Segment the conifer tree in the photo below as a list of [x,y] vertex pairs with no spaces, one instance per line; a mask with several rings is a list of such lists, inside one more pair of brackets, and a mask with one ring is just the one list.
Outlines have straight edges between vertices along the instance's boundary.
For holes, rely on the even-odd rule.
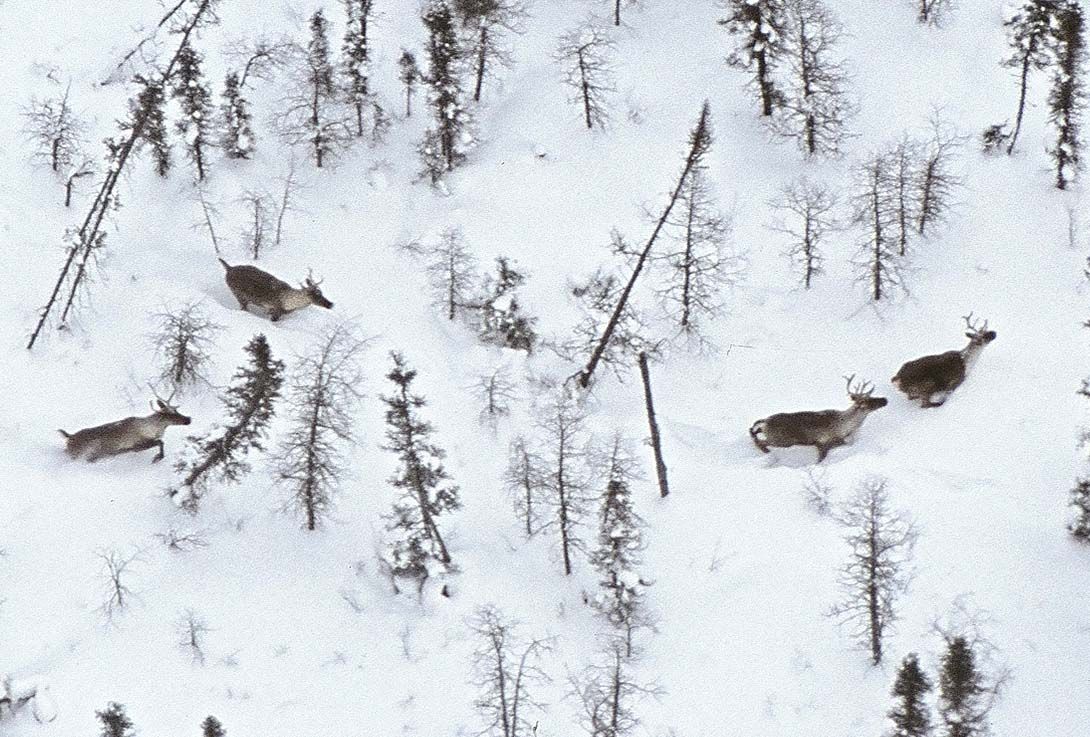
[[[165,93],[162,82],[140,77],[135,80],[143,86],[135,101],[132,105],[133,109],[132,119],[142,124],[140,130],[140,141],[148,144],[151,148],[156,171],[159,176],[165,177],[171,168],[171,148],[167,136],[164,107],[165,103]],[[127,122],[121,126],[123,131],[127,130],[127,126],[137,124]]]
[[290,143],[306,143],[311,149],[316,166],[322,168],[330,156],[346,145],[349,137],[348,116],[340,98],[335,82],[329,42],[329,25],[322,11],[318,10],[311,17],[309,23],[310,36],[306,48],[294,48],[296,60],[293,85],[276,119],[278,127]]
[[474,79],[473,101],[480,102],[484,79],[492,75],[496,66],[510,66],[511,56],[504,44],[503,37],[504,32],[523,33],[522,22],[527,12],[522,0],[454,0],[454,6],[466,29],[469,37],[466,44],[465,56],[471,62]]
[[892,174],[894,163],[890,153],[882,152],[871,156],[856,168],[858,189],[852,200],[853,222],[860,226],[864,234],[855,263],[858,281],[867,285],[871,298],[876,302],[889,298],[894,288],[902,285],[902,271],[897,236],[898,213],[895,180]]
[[1056,187],[1065,190],[1081,167],[1081,115],[1085,108],[1085,90],[1083,78],[1083,66],[1086,56],[1084,17],[1080,3],[1069,0],[1060,7],[1054,32],[1057,59],[1054,64],[1052,87],[1048,98],[1049,110],[1049,120],[1057,130],[1057,143],[1048,151],[1056,166]]
[[642,536],[643,521],[635,512],[631,497],[631,484],[638,476],[637,463],[621,437],[615,434],[608,450],[605,475],[606,485],[601,501],[597,548],[591,553],[590,561],[599,574],[599,592],[592,603],[621,634],[628,654],[632,652],[633,631],[646,623],[643,598],[644,583],[638,572],[644,547]]
[[96,716],[102,725],[101,737],[130,737],[134,736],[133,724],[127,715],[123,705],[115,702],[110,702],[105,710],[96,712]]
[[405,88],[406,112],[406,117],[411,117],[412,109],[412,100],[416,84],[421,78],[421,74],[414,54],[407,50],[403,50],[398,62],[399,72],[399,79]]
[[1068,526],[1069,531],[1079,542],[1090,543],[1090,478],[1079,478],[1071,492],[1070,504],[1076,509],[1076,517]]
[[1002,62],[1004,66],[1019,69],[1020,89],[1014,129],[1010,134],[1000,134],[1007,141],[1007,153],[1012,154],[1021,129],[1025,108],[1030,70],[1045,70],[1052,61],[1050,45],[1051,29],[1057,9],[1056,0],[1022,0],[1021,4],[1004,24],[1008,31],[1008,43],[1013,49],[1012,54]]
[[226,737],[226,731],[223,727],[220,721],[213,716],[209,715],[201,724],[202,733],[202,737]]
[[511,495],[515,512],[522,524],[527,538],[532,537],[537,531],[541,518],[542,494],[545,489],[545,472],[543,460],[530,446],[525,437],[519,435],[510,444],[508,454],[508,463],[504,477],[506,487]]
[[252,128],[248,102],[241,87],[238,73],[231,71],[225,78],[221,107],[222,132],[221,137],[221,145],[228,157],[234,159],[248,159],[252,156],[255,146],[255,137]]
[[179,51],[177,73],[173,81],[173,95],[179,102],[183,116],[176,124],[176,130],[182,135],[188,156],[196,168],[198,181],[203,181],[206,173],[206,157],[205,148],[209,142],[211,121],[211,93],[202,76],[201,67],[202,58],[188,42]]
[[343,59],[342,66],[345,79],[344,87],[347,98],[354,111],[357,137],[363,137],[365,113],[372,101],[369,86],[370,69],[368,27],[373,10],[373,0],[343,0],[347,16],[347,25],[342,48]]
[[429,69],[425,80],[429,86],[428,99],[434,113],[434,127],[429,130],[426,140],[430,140],[436,157],[442,164],[442,169],[448,173],[465,160],[465,152],[470,133],[470,118],[462,103],[462,88],[459,72],[461,54],[453,12],[447,0],[429,0],[421,18],[428,32],[427,50]]
[[784,21],[781,0],[727,0],[726,5],[728,16],[720,21],[732,36],[737,35],[739,39],[736,46],[727,57],[728,65],[745,70],[754,69],[754,83],[760,99],[762,116],[771,116],[776,108],[782,104],[783,97],[774,80],[774,71],[780,60],[782,48],[782,35]]
[[216,428],[203,436],[190,436],[190,457],[177,463],[176,470],[184,475],[180,487],[171,494],[184,490],[186,494],[181,503],[187,510],[195,512],[200,500],[214,477],[221,482],[235,483],[251,469],[244,457],[252,450],[263,451],[269,424],[272,418],[283,381],[284,366],[282,361],[273,358],[267,340],[262,333],[253,337],[244,349],[249,357],[249,365],[240,368],[235,372],[233,385],[227,389],[222,399],[229,419],[223,426]]
[[393,368],[386,376],[394,385],[393,393],[381,398],[386,407],[386,449],[397,454],[401,466],[388,482],[401,492],[387,521],[388,538],[386,560],[393,575],[419,579],[421,583],[432,574],[451,570],[452,559],[437,522],[445,515],[460,508],[459,487],[449,483],[450,478],[442,464],[445,452],[430,439],[434,431],[432,425],[419,417],[419,412],[426,404],[424,397],[412,393],[412,384],[418,372],[408,366],[400,353],[392,352]]
[[534,326],[537,320],[523,311],[517,297],[517,290],[525,281],[526,275],[518,270],[515,264],[508,257],[500,256],[495,259],[496,273],[486,278],[478,308],[480,319],[479,335],[482,341],[515,350],[523,350],[530,354],[538,340]]
[[975,650],[965,636],[954,636],[947,640],[947,649],[942,658],[939,677],[939,711],[944,727],[944,737],[982,737],[988,734],[989,691],[984,684],[984,678],[977,666]]
[[903,661],[898,671],[891,694],[898,700],[888,715],[894,725],[894,729],[887,733],[887,737],[927,737],[932,731],[930,714],[925,699],[933,686],[920,667],[916,653],[910,653]]

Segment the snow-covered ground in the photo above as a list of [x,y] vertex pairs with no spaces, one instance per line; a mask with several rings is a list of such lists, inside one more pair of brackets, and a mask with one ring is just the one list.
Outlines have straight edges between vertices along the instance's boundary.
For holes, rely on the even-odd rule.
[[[443,196],[416,180],[424,113],[396,119],[384,145],[355,148],[326,171],[300,164],[304,187],[284,245],[262,258],[262,267],[295,282],[312,267],[335,311],[304,310],[276,324],[238,310],[203,232],[180,150],[172,177],[159,180],[143,158],[125,183],[103,273],[74,330],[50,334],[30,353],[22,348],[60,265],[62,232],[86,210],[88,187],[69,211],[48,172],[30,167],[19,108],[68,84],[99,141],[123,113],[127,89],[97,85],[163,9],[137,0],[101,0],[86,8],[55,0],[0,4],[0,121],[3,402],[0,434],[0,674],[41,675],[49,684],[60,716],[44,725],[25,715],[0,726],[11,737],[94,734],[94,710],[121,701],[142,734],[197,734],[201,718],[214,713],[232,735],[477,734],[467,618],[479,605],[493,603],[535,636],[556,636],[539,735],[577,734],[565,675],[588,664],[602,623],[582,601],[596,580],[585,560],[565,579],[551,538],[523,540],[501,483],[508,440],[527,425],[525,405],[494,434],[478,426],[472,384],[501,361],[516,373],[575,370],[545,352],[532,358],[483,346],[429,304],[420,267],[392,246],[458,225],[481,263],[508,254],[531,273],[524,300],[545,334],[563,336],[577,318],[565,285],[608,260],[612,226],[639,240],[677,172],[702,99],[711,100],[716,136],[710,175],[749,263],[746,281],[727,296],[729,312],[711,325],[716,353],[672,356],[653,368],[673,495],[661,501],[651,481],[638,485],[638,510],[648,521],[645,573],[659,622],[638,675],[663,687],[662,697],[639,703],[643,735],[881,734],[895,663],[912,650],[933,670],[942,644],[930,627],[961,599],[991,615],[986,630],[1014,674],[992,717],[996,735],[1084,736],[1089,723],[1090,555],[1065,533],[1067,491],[1078,471],[1076,441],[1086,402],[1074,394],[1087,370],[1085,242],[1067,247],[1067,208],[1080,194],[1052,189],[1043,106],[1030,108],[1017,156],[987,158],[976,151],[977,132],[1014,114],[1017,81],[997,63],[1005,55],[999,3],[963,2],[944,29],[918,27],[909,1],[829,0],[849,32],[843,46],[862,107],[845,160],[813,164],[763,130],[743,75],[722,63],[728,42],[712,0],[646,0],[615,33],[618,82],[611,128],[588,134],[551,58],[557,36],[609,2],[536,0],[525,36],[513,38],[514,66],[487,88],[478,116],[479,144]],[[226,384],[251,334],[265,332],[276,355],[292,360],[328,325],[348,320],[369,337],[352,470],[325,529],[308,533],[280,509],[286,497],[261,462],[241,486],[214,491],[193,519],[164,498],[185,433],[167,430],[167,462],[152,466],[147,452],[87,465],[67,459],[58,433],[143,411],[152,369],[149,314],[194,299],[225,329],[217,341],[215,380]],[[851,275],[856,233],[838,233],[828,249],[828,270],[809,292],[798,290],[766,200],[803,172],[847,194],[852,159],[926,125],[933,104],[970,139],[957,164],[967,183],[949,225],[914,249],[908,293],[876,311]],[[867,421],[854,445],[833,450],[825,466],[838,501],[871,474],[888,477],[893,500],[922,530],[911,584],[883,667],[875,668],[824,612],[839,598],[835,574],[848,553],[837,524],[808,510],[802,495],[809,450],[762,456],[747,437],[751,421],[776,411],[845,406],[842,374],[871,379],[891,402]],[[380,448],[390,349],[402,350],[414,368],[466,508],[447,522],[458,573],[451,598],[395,596],[375,565],[395,459]],[[887,383],[903,360],[963,345],[961,314],[985,315],[999,334],[964,385],[942,409],[921,411]],[[278,96],[275,82],[262,85],[254,100],[260,139],[254,162],[215,161],[211,190],[222,206],[226,258],[243,262],[241,191],[274,184],[287,166],[287,151],[267,127]],[[303,17],[323,5],[341,36],[340,4],[226,1],[219,24],[201,37],[210,79],[222,79],[222,44],[264,31],[304,36]],[[397,56],[424,43],[415,0],[378,0],[373,82],[398,112]],[[593,430],[645,434],[638,378],[619,383],[603,371],[593,399]],[[98,550],[140,551],[129,582],[139,601],[111,625],[104,624]],[[176,622],[188,608],[209,622],[207,663],[195,666],[177,646]],[[171,527],[203,531],[210,545],[188,553],[171,552],[154,537]],[[198,432],[219,419],[219,402],[209,390],[181,402]]]

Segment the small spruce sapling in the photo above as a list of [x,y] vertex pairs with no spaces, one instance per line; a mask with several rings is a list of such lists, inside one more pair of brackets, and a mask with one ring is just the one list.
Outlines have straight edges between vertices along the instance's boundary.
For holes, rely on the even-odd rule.
[[429,0],[424,10],[422,20],[428,32],[427,54],[429,71],[424,78],[429,87],[428,101],[432,109],[434,120],[433,127],[428,130],[420,150],[426,170],[435,184],[444,173],[452,171],[466,159],[466,151],[471,139],[471,119],[469,111],[464,107],[460,70],[463,51],[458,39],[454,14],[448,0]]
[[783,8],[781,0],[726,0],[727,17],[719,21],[732,36],[738,36],[739,40],[727,57],[728,64],[735,68],[754,71],[753,83],[758,92],[762,116],[771,116],[783,102],[783,95],[775,80],[775,70],[782,55],[782,34],[784,26]]
[[96,711],[96,715],[102,726],[100,733],[101,737],[132,737],[135,733],[133,729],[133,723],[127,715],[124,705],[114,702],[110,702],[104,711]]
[[202,737],[226,737],[226,731],[219,720],[215,717],[210,715],[201,722]]
[[1048,150],[1056,169],[1056,188],[1066,189],[1081,167],[1081,153],[1083,146],[1081,134],[1081,118],[1086,106],[1084,75],[1084,66],[1086,55],[1084,13],[1079,3],[1069,1],[1062,4],[1057,16],[1058,21],[1054,30],[1056,52],[1056,60],[1053,66],[1052,87],[1048,96],[1049,120],[1056,130],[1056,143]]
[[928,737],[932,730],[930,713],[926,699],[933,686],[921,668],[916,653],[910,653],[903,661],[897,673],[892,693],[896,700],[894,707],[887,713],[894,726],[892,730],[887,733],[887,737]]
[[412,100],[417,83],[421,80],[421,74],[414,54],[407,50],[402,50],[402,53],[398,60],[399,78],[405,89],[405,113],[407,118],[412,116]]
[[480,322],[479,333],[481,341],[514,350],[521,350],[531,353],[537,341],[537,335],[534,328],[537,319],[524,313],[518,300],[517,291],[526,279],[525,273],[519,271],[516,264],[505,256],[498,256],[495,261],[495,274],[486,277],[477,307]]

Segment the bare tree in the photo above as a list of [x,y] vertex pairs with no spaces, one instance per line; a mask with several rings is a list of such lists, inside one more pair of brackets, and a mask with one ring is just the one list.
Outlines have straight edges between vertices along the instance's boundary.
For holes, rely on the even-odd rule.
[[554,57],[563,67],[564,83],[575,90],[568,101],[581,104],[586,128],[603,127],[609,120],[609,106],[607,98],[616,91],[611,56],[615,49],[615,44],[605,32],[589,23],[561,35]]
[[23,134],[34,146],[33,160],[47,166],[57,175],[76,166],[85,158],[82,152],[87,128],[86,123],[77,116],[70,103],[70,84],[61,95],[47,98],[43,100],[32,99],[29,105],[21,111],[24,121]]
[[508,463],[504,476],[505,485],[512,498],[516,515],[523,524],[527,539],[532,537],[541,523],[543,502],[542,495],[546,489],[546,472],[543,458],[531,448],[525,437],[519,435],[510,443],[508,454]]
[[918,177],[919,163],[921,156],[919,144],[905,134],[889,153],[889,185],[892,201],[895,225],[895,236],[899,257],[906,254],[910,237],[913,231],[918,228],[919,213],[916,192]]
[[529,715],[544,706],[533,697],[532,689],[550,680],[539,664],[541,657],[552,649],[549,641],[544,639],[525,640],[518,635],[519,622],[507,619],[494,606],[489,605],[477,608],[469,626],[480,643],[472,655],[475,674],[474,683],[479,689],[475,705],[488,724],[484,733],[501,737],[532,737],[537,733],[536,722],[532,722]]
[[850,80],[843,61],[836,56],[843,31],[841,24],[821,0],[785,0],[783,4],[784,26],[779,55],[783,59],[787,81],[781,91],[781,104],[776,111],[774,127],[782,135],[795,139],[807,156],[838,154],[848,134],[846,123],[855,114],[857,106],[850,98],[847,90]]
[[263,33],[252,37],[248,36],[240,40],[234,40],[225,45],[224,55],[233,67],[241,70],[238,81],[240,90],[252,87],[254,80],[271,81],[275,73],[289,66],[297,46],[295,42],[286,36],[271,37]]
[[636,655],[626,655],[626,647],[621,638],[613,637],[607,640],[599,654],[599,662],[586,668],[579,675],[570,677],[572,689],[570,693],[581,705],[580,724],[587,734],[593,737],[625,737],[634,733],[641,723],[635,709],[637,702],[648,697],[658,697],[663,691],[652,685],[645,685],[636,680],[632,672],[638,661]]
[[103,586],[103,601],[98,610],[111,623],[119,616],[125,612],[138,597],[129,586],[130,569],[143,561],[139,549],[126,554],[112,549],[97,551],[96,556],[101,564],[99,579]]
[[474,388],[476,396],[482,407],[478,415],[478,421],[482,424],[489,425],[494,431],[499,420],[509,415],[511,410],[511,404],[517,397],[517,386],[511,381],[506,367],[500,366],[490,373],[480,377]]
[[332,508],[336,491],[347,467],[341,446],[355,442],[352,415],[360,397],[358,386],[362,380],[359,358],[366,343],[344,325],[338,325],[325,333],[309,354],[300,358],[288,382],[289,427],[274,455],[277,476],[281,484],[289,488],[293,496],[286,506],[302,515],[306,529],[314,531]]
[[273,239],[273,245],[279,247],[283,241],[284,223],[287,213],[297,211],[296,200],[297,194],[300,187],[297,177],[296,157],[293,150],[289,156],[287,171],[277,179],[280,186]]
[[731,227],[730,219],[715,209],[716,196],[707,178],[707,166],[702,162],[694,166],[689,177],[679,193],[676,211],[667,220],[673,247],[650,256],[665,274],[655,288],[666,314],[678,325],[681,335],[702,341],[701,329],[705,321],[721,314],[723,306],[723,292],[739,281],[744,260],[726,250]]
[[204,648],[205,637],[211,630],[206,621],[192,609],[186,609],[178,619],[176,623],[177,641],[177,646],[190,657],[192,664],[204,666],[206,658]]
[[807,506],[820,516],[828,516],[833,510],[831,495],[833,488],[829,482],[825,470],[817,472],[812,468],[807,471],[806,480],[803,486],[803,493]]
[[839,522],[850,530],[845,539],[851,549],[850,561],[840,570],[840,583],[845,599],[830,609],[829,614],[852,628],[852,633],[868,646],[873,665],[881,663],[883,655],[883,638],[896,618],[895,605],[898,596],[906,591],[911,575],[907,566],[918,535],[914,523],[890,509],[886,479],[867,479],[839,513]]
[[310,147],[317,168],[322,168],[329,157],[346,147],[350,139],[350,119],[334,82],[334,73],[330,55],[328,21],[319,9],[310,17],[309,26],[311,36],[305,48],[297,45],[293,47],[291,69],[292,81],[287,95],[282,101],[275,122],[282,136],[291,144],[305,143]]
[[824,272],[823,246],[829,232],[838,227],[834,214],[837,206],[837,198],[826,186],[803,177],[796,180],[782,189],[778,197],[769,204],[777,213],[777,220],[770,227],[774,230],[788,235],[791,239],[787,254],[800,270],[804,288],[809,289],[812,285],[813,279]]
[[590,475],[587,465],[586,434],[586,415],[567,386],[559,386],[552,389],[542,404],[538,407],[534,424],[538,433],[537,454],[542,460],[541,485],[545,492],[543,496],[544,507],[538,531],[555,530],[559,536],[564,573],[571,576],[575,553],[584,551],[586,547],[580,532],[588,512]]
[[[85,281],[105,243],[105,233],[102,228],[107,214],[115,210],[118,204],[115,193],[117,182],[125,171],[129,159],[143,137],[152,112],[145,104],[130,108],[130,116],[121,127],[121,139],[107,139],[109,163],[105,177],[92,204],[78,229],[68,235],[69,245],[58,277],[48,298],[39,312],[39,319],[27,343],[28,350],[33,347],[57,309],[61,312],[56,321],[61,326],[65,325],[76,299],[86,287]],[[218,0],[181,0],[159,24],[167,24],[181,37],[178,47],[158,78],[159,88],[168,83],[176,72],[179,52],[201,26],[217,21],[214,10]]]
[[852,199],[852,221],[864,230],[865,235],[861,242],[858,255],[854,263],[858,281],[867,284],[872,299],[876,302],[888,298],[892,289],[899,286],[903,288],[901,263],[897,244],[897,208],[894,189],[891,185],[891,170],[893,163],[888,152],[873,155],[857,167],[855,172],[859,187]]
[[920,164],[916,176],[916,232],[920,235],[925,235],[945,219],[954,204],[955,193],[963,184],[963,180],[953,169],[954,162],[965,139],[954,131],[935,113],[931,120],[932,137],[921,146]]
[[215,221],[221,216],[217,203],[209,199],[206,188],[198,182],[194,182],[194,190],[197,202],[201,210],[200,217],[191,227],[195,230],[202,230],[206,231],[212,242],[215,254],[220,255],[220,243],[216,231]]
[[180,530],[171,526],[165,533],[156,533],[155,537],[169,549],[176,552],[188,552],[201,548],[208,547],[209,544],[204,532],[199,530],[193,531]]
[[169,388],[171,395],[202,383],[209,384],[208,374],[212,361],[216,335],[223,330],[223,326],[211,320],[199,303],[191,302],[174,309],[169,309],[154,315],[157,325],[156,329],[149,337],[153,345],[158,369],[157,383],[160,388]]
[[263,192],[249,189],[244,191],[239,201],[246,208],[247,216],[242,233],[242,244],[252,259],[257,260],[274,241],[270,233],[272,226],[270,222],[271,216],[270,212],[271,206],[269,194]]
[[448,320],[453,320],[466,309],[474,304],[474,297],[479,279],[476,270],[476,260],[466,247],[463,230],[459,227],[452,227],[444,230],[435,244],[425,250],[425,269],[433,292],[435,303],[443,308]]
[[644,402],[649,428],[649,442],[653,450],[655,460],[656,474],[661,497],[665,498],[669,493],[667,469],[662,450],[661,436],[654,406],[650,374],[648,352],[640,351],[638,358],[644,392]]
[[471,62],[474,78],[474,89],[473,100],[479,103],[485,78],[493,75],[496,66],[509,67],[513,60],[504,41],[504,32],[523,33],[527,9],[523,0],[454,0],[454,8],[460,17],[469,37],[463,46],[465,56]]
[[610,344],[618,324],[628,307],[628,301],[636,282],[650,256],[659,234],[667,223],[693,171],[700,169],[713,141],[710,117],[710,106],[705,100],[698,122],[689,135],[689,151],[677,183],[650,236],[636,257],[632,272],[624,288],[620,292],[609,320],[606,324],[601,336],[584,369],[579,375],[578,382],[584,388],[588,387],[597,365]]

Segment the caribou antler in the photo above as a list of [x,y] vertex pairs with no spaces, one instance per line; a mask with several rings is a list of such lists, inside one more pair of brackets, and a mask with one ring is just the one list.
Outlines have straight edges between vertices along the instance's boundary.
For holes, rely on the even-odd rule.
[[977,334],[982,334],[987,331],[988,325],[988,321],[984,320],[982,325],[978,321],[974,323],[972,320],[973,312],[971,312],[966,316],[962,316],[966,323],[967,329]]
[[[156,400],[169,407],[173,406],[171,403],[177,391],[177,387],[174,388],[166,399],[160,397],[154,386],[148,381],[147,386],[152,393]],[[152,410],[155,411],[155,404],[151,403]]]
[[316,286],[320,285],[322,283],[323,279],[314,280],[313,275],[312,269],[308,267],[308,273],[306,279],[306,283]]
[[846,391],[853,400],[861,398],[870,397],[874,390],[874,386],[871,382],[862,381],[856,382],[855,379],[856,374],[851,374],[853,375],[842,377],[846,379]]

